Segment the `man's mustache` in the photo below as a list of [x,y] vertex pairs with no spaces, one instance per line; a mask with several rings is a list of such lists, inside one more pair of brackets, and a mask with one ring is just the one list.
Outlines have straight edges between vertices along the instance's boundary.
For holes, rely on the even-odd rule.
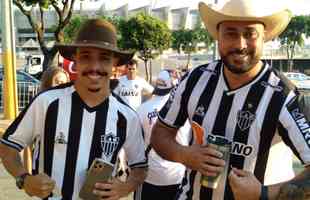
[[228,55],[237,54],[244,55],[248,55],[250,52],[246,49],[234,49],[230,51],[229,50]]
[[93,75],[108,76],[108,73],[104,71],[94,70],[86,70],[88,71],[84,71],[82,74],[82,76]]

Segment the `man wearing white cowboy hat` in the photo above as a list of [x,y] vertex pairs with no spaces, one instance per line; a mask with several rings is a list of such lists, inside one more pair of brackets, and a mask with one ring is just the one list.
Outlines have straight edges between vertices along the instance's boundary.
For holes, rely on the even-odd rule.
[[[82,26],[73,44],[57,44],[62,56],[70,60],[74,60],[76,64],[77,78],[74,83],[64,84],[39,94],[19,116],[7,130],[1,140],[1,150],[3,154],[2,161],[7,170],[15,177],[18,188],[23,189],[28,195],[51,200],[76,200],[80,199],[79,193],[86,179],[87,171],[96,158],[101,158],[106,162],[114,165],[117,159],[118,153],[121,148],[125,150],[132,173],[124,183],[115,178],[108,181],[100,181],[89,187],[90,191],[88,195],[90,199],[118,199],[127,195],[138,187],[145,180],[147,164],[142,133],[142,128],[135,112],[112,95],[109,88],[109,82],[112,71],[112,66],[118,66],[128,62],[134,54],[121,51],[117,48],[116,30],[113,25],[103,19],[90,19]],[[33,156],[33,174],[28,174],[20,161],[19,151],[33,143],[36,145]]]
[[[285,29],[291,18],[291,13],[286,9],[274,12],[266,13],[264,6],[268,7],[268,1],[242,0],[230,0],[220,9],[214,9],[204,3],[199,3],[199,11],[206,28],[214,39],[218,40],[218,46],[221,60],[194,68],[181,82],[176,90],[172,92],[169,100],[159,113],[158,121],[153,127],[151,142],[152,146],[162,158],[182,163],[187,167],[186,173],[176,199],[226,200],[231,199],[243,200],[274,199],[309,199],[309,187],[310,167],[305,168],[301,175],[289,182],[270,186],[264,186],[264,177],[268,155],[271,143],[277,131],[283,140],[293,151],[306,167],[310,163],[310,130],[309,117],[304,112],[304,108],[300,102],[301,96],[280,73],[273,69],[265,62],[261,61],[261,57],[264,43],[275,38]],[[231,142],[230,158],[225,161],[221,159],[223,154],[215,149],[212,145],[200,145],[195,138],[189,146],[182,146],[175,142],[175,138],[178,128],[182,126],[187,119],[202,126],[204,131],[203,138],[224,138]],[[217,176],[220,172],[222,175],[217,186],[211,187],[201,180],[201,176]]]

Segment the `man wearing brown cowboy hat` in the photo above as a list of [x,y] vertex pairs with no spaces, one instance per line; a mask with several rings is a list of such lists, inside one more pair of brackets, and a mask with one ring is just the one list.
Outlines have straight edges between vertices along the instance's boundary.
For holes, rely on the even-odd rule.
[[[183,163],[187,169],[176,199],[226,200],[231,199],[243,200],[290,199],[310,199],[309,195],[310,159],[310,127],[309,120],[300,101],[303,97],[287,81],[279,72],[273,69],[265,62],[261,61],[262,52],[264,43],[275,38],[285,29],[291,18],[291,14],[287,9],[269,12],[270,2],[263,0],[229,0],[219,9],[214,9],[204,3],[199,3],[199,11],[207,29],[214,39],[218,40],[218,49],[222,60],[193,68],[174,91],[166,104],[159,113],[158,121],[153,128],[151,140],[152,147],[165,159]],[[270,186],[264,186],[264,176],[269,150],[274,136],[277,130],[282,139],[293,151],[305,166],[305,170],[292,181]],[[181,146],[174,140],[178,129],[188,119],[199,124],[202,128],[202,137],[198,134],[193,134],[191,146]],[[226,160],[222,159],[224,155],[221,151],[216,150],[214,145],[206,143],[206,138],[221,141],[227,141],[232,146]],[[211,177],[215,177],[221,173],[222,175],[217,185],[213,184]]]
[[[112,73],[112,66],[122,65],[132,58],[133,54],[121,51],[117,47],[116,31],[113,25],[104,20],[94,19],[87,21],[80,29],[77,38],[73,44],[57,44],[61,55],[67,59],[74,60],[76,64],[77,78],[74,83],[61,85],[39,94],[9,127],[1,140],[2,161],[7,170],[15,177],[18,188],[23,189],[28,195],[46,199],[78,200],[82,186],[85,182],[88,170],[96,158],[101,158],[104,162],[114,165],[117,159],[118,153],[121,148],[125,150],[132,173],[124,183],[115,178],[108,181],[99,181],[90,186],[89,199],[118,199],[127,195],[138,187],[145,179],[147,165],[141,126],[135,112],[112,95],[109,89],[109,80]],[[33,159],[34,163],[32,175],[28,174],[21,162],[18,152],[31,143],[35,144]]]

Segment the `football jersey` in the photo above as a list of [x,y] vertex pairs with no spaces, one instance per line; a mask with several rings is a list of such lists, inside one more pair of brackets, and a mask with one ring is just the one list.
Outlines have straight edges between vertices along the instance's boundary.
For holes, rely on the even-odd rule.
[[[38,95],[30,104],[18,117],[7,130],[1,140],[2,143],[20,151],[26,147],[34,143],[35,147],[33,158],[33,174],[38,174],[43,172],[56,181],[56,186],[61,189],[63,199],[70,200],[75,200],[79,199],[78,194],[85,179],[86,173],[95,158],[101,158],[110,163],[115,164],[119,150],[123,148],[126,153],[130,168],[147,166],[145,154],[145,147],[142,133],[142,129],[137,114],[125,104],[119,102],[115,97],[111,95],[98,105],[94,107],[87,106],[80,97],[72,84],[67,84],[46,91]],[[59,199],[50,197],[46,199]]]
[[[252,80],[240,87],[233,90],[229,88],[228,84],[223,72],[223,64],[220,60],[209,64],[200,66],[194,69],[184,77],[177,89],[173,90],[168,101],[159,113],[159,120],[166,125],[171,127],[178,128],[184,124],[187,119],[194,121],[201,125],[205,129],[206,137],[211,134],[215,137],[224,137],[232,142],[232,148],[230,158],[227,165],[240,169],[252,172],[260,182],[264,183],[264,176],[269,152],[272,140],[275,136],[277,129],[285,144],[288,145],[305,166],[310,164],[310,127],[308,118],[305,114],[299,100],[299,92],[290,87],[283,75],[270,67],[266,62],[260,72]],[[217,188],[214,190],[200,185],[201,174],[197,171],[191,169],[187,169],[178,194],[177,199],[226,200],[234,199],[227,177],[230,171],[230,166],[224,173]]]

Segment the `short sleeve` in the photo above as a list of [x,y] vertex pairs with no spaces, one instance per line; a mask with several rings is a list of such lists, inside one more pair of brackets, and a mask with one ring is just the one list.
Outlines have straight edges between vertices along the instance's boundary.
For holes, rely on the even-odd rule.
[[170,127],[175,128],[179,128],[184,125],[184,124],[188,117],[187,107],[188,99],[190,95],[186,90],[186,84],[188,80],[188,76],[182,80],[178,86],[171,90],[169,99],[168,100],[161,110],[160,110],[158,118],[161,122]]
[[310,129],[309,116],[306,115],[304,107],[305,106],[303,100],[299,94],[292,91],[288,96],[286,101],[280,113],[279,120],[279,133],[286,144],[289,146],[302,162],[303,164],[308,165],[310,164]]
[[130,168],[143,167],[147,167],[147,161],[145,151],[145,146],[143,137],[143,133],[142,126],[141,126],[137,115],[133,115],[135,116],[133,118],[128,120],[129,123],[127,129],[127,134],[126,140],[123,146],[128,160],[128,164]]
[[35,123],[40,123],[40,118],[41,120],[42,116],[38,116],[41,112],[39,108],[40,100],[39,98],[35,98],[19,115],[8,128],[4,134],[1,140],[2,143],[13,148],[14,148],[19,151],[23,150],[26,147],[30,145],[38,132],[35,129]]

